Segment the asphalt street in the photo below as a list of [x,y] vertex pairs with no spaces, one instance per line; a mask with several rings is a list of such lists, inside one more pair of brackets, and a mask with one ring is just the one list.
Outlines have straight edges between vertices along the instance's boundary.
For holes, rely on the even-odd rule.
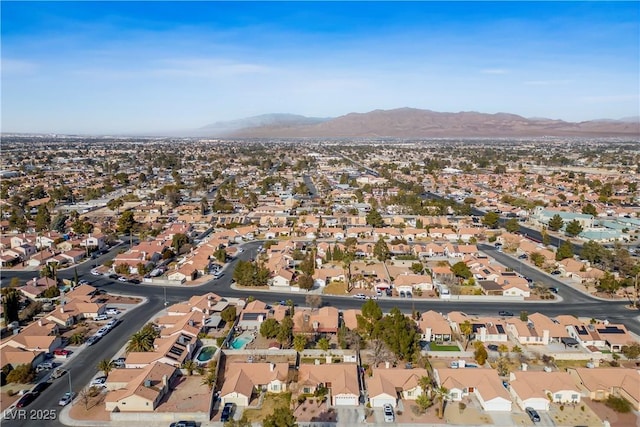
[[[245,243],[243,252],[226,266],[222,277],[199,286],[161,287],[154,285],[136,285],[115,281],[103,276],[91,276],[92,264],[100,264],[116,255],[119,246],[96,260],[90,260],[76,267],[79,277],[90,281],[91,285],[115,294],[146,297],[146,303],[124,315],[122,323],[91,347],[83,346],[66,366],[70,371],[72,389],[77,393],[96,375],[98,361],[105,358],[112,359],[132,334],[138,331],[156,313],[163,309],[166,303],[171,304],[185,300],[193,295],[214,292],[224,297],[247,297],[251,295],[270,304],[285,299],[291,299],[295,304],[305,305],[306,292],[295,293],[231,289],[233,271],[239,259],[247,260],[256,258],[258,248],[263,242]],[[628,302],[621,301],[611,302],[594,299],[519,260],[498,251],[492,246],[479,245],[480,249],[489,253],[500,263],[544,285],[558,287],[562,302],[526,302],[466,301],[456,300],[454,295],[451,300],[427,300],[383,297],[377,301],[384,312],[398,306],[403,312],[434,310],[439,312],[460,311],[481,315],[496,315],[499,310],[507,310],[517,313],[525,310],[529,313],[538,312],[551,316],[565,314],[606,319],[614,323],[623,323],[631,331],[640,335],[640,325],[636,319],[640,312],[627,309]],[[52,410],[59,411],[58,400],[69,388],[68,377],[58,379],[33,402],[25,408],[24,417],[3,420],[2,424],[8,426],[24,426],[61,425],[58,420],[43,421],[36,416]],[[340,309],[360,308],[363,301],[348,297],[322,295],[322,304],[334,306]],[[38,275],[37,271],[23,272],[4,270],[2,280],[3,284],[12,277],[18,277],[22,280],[27,280]],[[75,273],[73,268],[58,272],[60,278],[73,278]]]

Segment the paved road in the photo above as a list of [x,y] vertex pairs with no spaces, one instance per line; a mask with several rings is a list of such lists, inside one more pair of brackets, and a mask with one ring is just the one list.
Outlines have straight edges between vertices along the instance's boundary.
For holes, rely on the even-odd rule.
[[[511,302],[506,306],[504,302],[486,301],[462,301],[453,299],[448,301],[436,300],[402,299],[384,297],[377,301],[385,312],[397,307],[406,312],[416,309],[421,311],[432,310],[443,312],[458,310],[481,315],[495,315],[497,311],[507,309],[516,313],[523,311],[531,313],[537,311],[550,316],[565,314],[589,317],[606,318],[615,323],[623,323],[631,331],[640,335],[640,325],[636,319],[640,312],[628,310],[625,302],[607,302],[594,299],[573,289],[552,277],[486,245],[480,245],[480,249],[488,251],[500,263],[531,278],[537,282],[558,287],[563,298],[562,302],[539,302],[535,303]],[[111,359],[126,342],[129,336],[140,329],[153,315],[164,307],[165,292],[160,292],[157,285],[134,285],[114,281],[103,276],[98,277],[90,275],[91,261],[77,267],[79,276],[88,280],[96,287],[115,293],[142,296],[148,299],[147,303],[125,315],[122,323],[95,345],[84,349],[76,355],[69,365],[71,373],[73,390],[77,392],[95,375],[98,361],[105,358]],[[188,299],[190,296],[211,291],[225,297],[245,297],[252,295],[268,303],[289,299],[300,305],[305,305],[306,292],[299,293],[241,290],[231,288],[232,272],[239,259],[255,259],[260,242],[251,242],[244,245],[245,250],[227,266],[221,278],[196,287],[165,287],[167,302],[171,304]],[[69,386],[67,379],[61,378],[25,409],[27,414],[38,414],[38,410],[60,410],[56,403]],[[362,301],[351,298],[332,296],[322,296],[322,303],[344,309],[361,307]],[[29,419],[4,420],[3,425],[12,426],[43,426],[42,420]],[[33,272],[4,272],[5,277],[19,277],[25,281],[38,273]],[[58,272],[60,278],[71,278],[75,275],[73,269]],[[100,263],[116,255],[115,249],[96,261]],[[57,421],[47,421],[46,425],[62,425]]]

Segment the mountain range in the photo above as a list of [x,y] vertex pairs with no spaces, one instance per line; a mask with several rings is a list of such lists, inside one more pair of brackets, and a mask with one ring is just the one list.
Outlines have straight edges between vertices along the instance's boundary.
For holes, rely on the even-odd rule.
[[194,131],[199,136],[222,137],[274,137],[293,138],[297,137],[362,138],[394,137],[401,138],[441,137],[528,137],[543,136],[640,137],[640,118],[634,117],[617,120],[605,119],[580,122],[572,122],[543,118],[525,118],[519,115],[504,113],[489,114],[476,112],[464,112],[452,113],[410,108],[401,108],[389,110],[376,110],[365,113],[351,113],[335,118],[318,118],[289,114],[269,114],[231,121],[210,124]]

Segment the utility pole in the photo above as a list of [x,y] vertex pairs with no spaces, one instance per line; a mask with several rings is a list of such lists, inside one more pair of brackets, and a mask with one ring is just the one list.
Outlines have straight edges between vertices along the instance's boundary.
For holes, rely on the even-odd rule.
[[634,291],[634,298],[632,306],[634,309],[638,309],[639,292],[638,279],[640,275],[639,271],[635,276]]

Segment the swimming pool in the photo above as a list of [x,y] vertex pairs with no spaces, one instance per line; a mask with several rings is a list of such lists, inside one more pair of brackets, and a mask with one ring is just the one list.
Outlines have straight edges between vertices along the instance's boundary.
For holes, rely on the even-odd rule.
[[252,337],[244,336],[240,336],[236,338],[231,342],[231,347],[234,349],[243,349],[248,343],[252,341]]
[[214,356],[216,351],[217,351],[217,347],[215,346],[205,346],[200,349],[196,357],[197,362],[205,363],[209,361]]

